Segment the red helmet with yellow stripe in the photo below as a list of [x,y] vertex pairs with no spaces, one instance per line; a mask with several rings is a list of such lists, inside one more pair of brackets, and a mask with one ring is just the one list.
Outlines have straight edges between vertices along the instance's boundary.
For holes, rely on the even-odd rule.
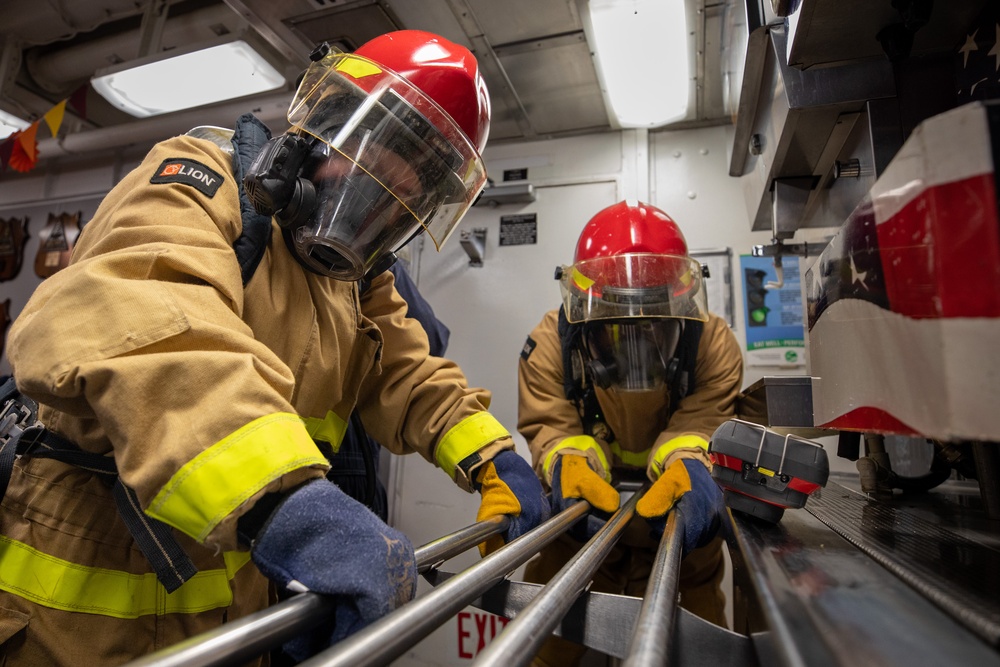
[[475,57],[468,49],[434,34],[417,30],[402,30],[381,35],[362,45],[354,53],[388,68],[420,90],[451,116],[477,150],[481,153],[488,139],[491,111],[490,98]]
[[571,325],[582,326],[584,335],[579,337],[591,374],[598,385],[625,391],[648,390],[663,386],[683,328],[683,320],[708,320],[707,298],[702,282],[701,264],[689,257],[686,241],[676,222],[663,211],[646,203],[621,201],[600,211],[585,225],[577,243],[574,264],[559,271],[566,318]]
[[700,263],[689,257],[686,241],[676,222],[662,210],[646,203],[621,201],[600,211],[585,225],[577,242],[574,264],[561,270],[561,278],[567,318],[571,322],[628,318],[674,318],[707,320],[707,298],[703,287]]
[[290,131],[270,141],[246,175],[247,189],[259,213],[272,213],[285,230],[286,242],[309,271],[350,282],[386,269],[395,258],[395,253],[416,236],[425,231],[439,250],[486,184],[486,170],[481,154],[489,133],[490,109],[488,91],[470,50],[429,32],[406,30],[380,35],[348,54],[318,48],[297,89],[287,115]]

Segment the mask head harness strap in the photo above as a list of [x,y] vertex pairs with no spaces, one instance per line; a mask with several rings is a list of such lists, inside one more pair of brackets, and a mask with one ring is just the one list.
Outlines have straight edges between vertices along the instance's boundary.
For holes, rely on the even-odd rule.
[[[285,134],[271,138],[267,133],[269,138],[243,173],[241,183],[249,200],[257,214],[274,217],[285,230],[306,222],[316,205],[316,192],[312,182],[299,176],[317,140],[298,134]],[[310,61],[317,62],[326,56],[331,48],[324,41],[310,53]]]
[[609,443],[614,441],[615,437],[605,419],[596,394],[594,383],[586,367],[583,351],[584,346],[582,325],[570,323],[565,314],[565,309],[561,306],[558,316],[558,333],[560,337],[563,362],[563,386],[566,397],[577,407],[585,433],[594,437],[599,437]]
[[[269,139],[243,174],[242,183],[249,200],[258,214],[275,217],[283,228],[294,227],[306,221],[316,206],[316,193],[313,184],[307,179],[299,177],[301,170],[312,150],[315,140],[298,134],[285,134]],[[312,62],[321,61],[330,51],[329,45],[324,41],[312,51],[309,57]]]

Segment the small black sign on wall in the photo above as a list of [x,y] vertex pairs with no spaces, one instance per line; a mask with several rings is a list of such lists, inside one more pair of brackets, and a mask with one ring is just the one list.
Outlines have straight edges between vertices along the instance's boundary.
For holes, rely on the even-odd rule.
[[528,176],[528,168],[516,168],[514,169],[507,169],[503,171],[503,182],[526,180]]
[[500,221],[500,238],[499,245],[503,246],[537,244],[537,218],[535,213],[501,216]]

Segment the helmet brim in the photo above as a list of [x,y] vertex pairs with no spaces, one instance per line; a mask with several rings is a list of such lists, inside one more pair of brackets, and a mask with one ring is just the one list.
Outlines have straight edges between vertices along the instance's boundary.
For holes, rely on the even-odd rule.
[[635,318],[676,318],[708,321],[707,295],[702,278],[701,265],[695,260],[686,256],[646,253],[628,253],[585,260],[563,268],[560,283],[567,319],[571,322],[587,322],[597,320]]

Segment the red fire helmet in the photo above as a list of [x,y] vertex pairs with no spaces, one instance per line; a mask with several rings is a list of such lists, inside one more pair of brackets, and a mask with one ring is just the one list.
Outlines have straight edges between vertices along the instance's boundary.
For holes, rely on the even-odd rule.
[[647,203],[622,201],[599,211],[586,224],[577,242],[574,264],[560,271],[567,318],[570,322],[630,318],[658,318],[707,319],[707,296],[703,288],[700,264],[689,257],[686,241],[676,222],[661,210]]
[[329,52],[317,58],[306,71],[287,114],[293,134],[311,137],[310,165],[300,175],[312,184],[316,202],[307,219],[291,232],[297,253],[313,271],[342,280],[357,280],[424,230],[439,250],[486,184],[486,169],[480,153],[488,137],[490,113],[488,92],[471,51],[431,33],[410,30],[387,33],[371,40],[352,53]]
[[640,202],[633,204],[623,200],[606,208],[593,216],[583,229],[576,247],[575,262],[630,253],[648,253],[683,256],[688,254],[686,241],[678,225],[668,214],[656,207]]
[[486,85],[479,71],[477,60],[467,48],[434,34],[417,30],[402,30],[379,35],[358,48],[355,53],[371,60],[393,71],[421,90],[452,117],[481,154],[488,138],[491,112],[490,99]]

